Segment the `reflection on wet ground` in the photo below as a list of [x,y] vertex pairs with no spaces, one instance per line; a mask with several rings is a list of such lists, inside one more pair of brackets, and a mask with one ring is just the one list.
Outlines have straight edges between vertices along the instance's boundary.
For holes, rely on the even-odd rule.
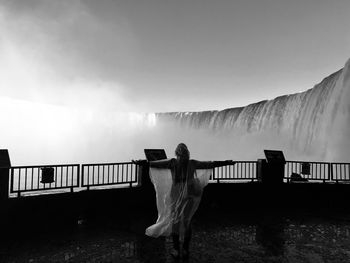
[[[322,215],[310,214],[303,214],[291,215],[271,213],[246,213],[228,214],[223,212],[209,215],[197,215],[193,223],[193,234],[190,258],[185,262],[329,262],[350,262],[350,217],[344,216],[331,217]],[[155,239],[147,237],[143,234],[144,227],[141,215],[133,220],[126,222],[119,222],[110,219],[103,222],[91,224],[80,221],[76,228],[68,230],[42,233],[31,236],[29,235],[19,236],[1,241],[0,254],[0,262],[143,262],[176,262],[170,255],[172,244],[170,238],[161,238]]]

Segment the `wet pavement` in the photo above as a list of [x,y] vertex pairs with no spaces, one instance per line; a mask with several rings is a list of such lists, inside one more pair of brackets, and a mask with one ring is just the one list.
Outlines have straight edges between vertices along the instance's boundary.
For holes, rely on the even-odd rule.
[[75,226],[57,231],[35,231],[16,235],[1,241],[0,252],[0,262],[126,262],[288,262],[350,262],[350,217],[343,214],[322,215],[315,213],[294,213],[286,214],[267,212],[247,213],[242,212],[234,214],[222,212],[196,215],[193,224],[193,236],[191,244],[190,256],[188,260],[174,260],[170,254],[172,244],[170,238],[149,238],[143,234],[145,222],[153,219],[148,215],[139,214],[122,221],[110,218],[89,222],[80,219]]

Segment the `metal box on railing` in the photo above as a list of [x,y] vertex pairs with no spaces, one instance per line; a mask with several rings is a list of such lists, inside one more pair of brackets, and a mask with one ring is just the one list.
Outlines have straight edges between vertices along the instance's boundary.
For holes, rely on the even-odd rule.
[[49,183],[53,183],[54,181],[54,168],[50,167],[45,167],[41,168],[42,177],[41,178],[41,183],[45,183],[43,184]]
[[271,184],[276,184],[283,183],[284,173],[284,167],[286,162],[282,151],[268,150],[264,150],[266,158],[267,159],[258,159],[258,168],[257,177],[259,182]]

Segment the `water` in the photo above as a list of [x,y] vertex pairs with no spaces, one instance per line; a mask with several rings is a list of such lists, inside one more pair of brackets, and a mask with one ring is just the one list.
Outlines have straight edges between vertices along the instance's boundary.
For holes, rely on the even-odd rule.
[[81,108],[72,108],[11,99],[0,97],[0,122],[4,124],[0,132],[0,146],[9,150],[12,165],[38,165],[49,164],[121,162],[144,158],[143,148],[164,148],[170,158],[174,155],[174,150],[178,143],[183,142],[188,145],[192,158],[204,160],[217,160],[228,159],[253,161],[263,157],[263,149],[279,149],[284,151],[287,160],[327,161],[350,162],[350,61],[343,68],[328,77],[311,89],[300,93],[281,96],[273,100],[263,101],[240,108],[233,108],[219,111],[156,113],[127,113]]

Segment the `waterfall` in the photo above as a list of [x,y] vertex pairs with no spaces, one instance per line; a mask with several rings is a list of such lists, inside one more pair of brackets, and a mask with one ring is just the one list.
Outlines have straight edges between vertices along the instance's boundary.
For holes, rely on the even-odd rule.
[[170,158],[174,155],[174,149],[178,143],[183,142],[189,146],[192,158],[203,160],[221,160],[225,159],[244,160],[255,160],[264,156],[263,149],[278,149],[284,151],[286,159],[295,160],[350,162],[350,60],[344,67],[307,91],[295,94],[281,96],[271,100],[262,101],[242,107],[215,111],[158,113],[127,113],[60,106],[13,99],[0,96],[0,122],[4,125],[0,131],[0,146],[9,150],[13,165],[101,162],[115,162],[133,159],[144,158],[143,148],[164,148]]
[[[266,100],[238,108],[232,108],[219,111],[185,112],[157,113],[156,118],[157,124],[171,124],[178,129],[178,133],[192,133],[198,144],[201,137],[203,145],[213,140],[219,143],[218,148],[211,148],[211,151],[223,151],[228,155],[245,157],[250,159],[258,157],[259,152],[262,153],[263,148],[278,148],[284,150],[287,158],[297,160],[305,159],[319,161],[339,161],[350,162],[350,82],[350,59],[344,68],[328,76],[321,82],[305,92],[281,96],[271,100]],[[231,148],[225,150],[226,145]],[[194,136],[197,132],[198,137]]]

